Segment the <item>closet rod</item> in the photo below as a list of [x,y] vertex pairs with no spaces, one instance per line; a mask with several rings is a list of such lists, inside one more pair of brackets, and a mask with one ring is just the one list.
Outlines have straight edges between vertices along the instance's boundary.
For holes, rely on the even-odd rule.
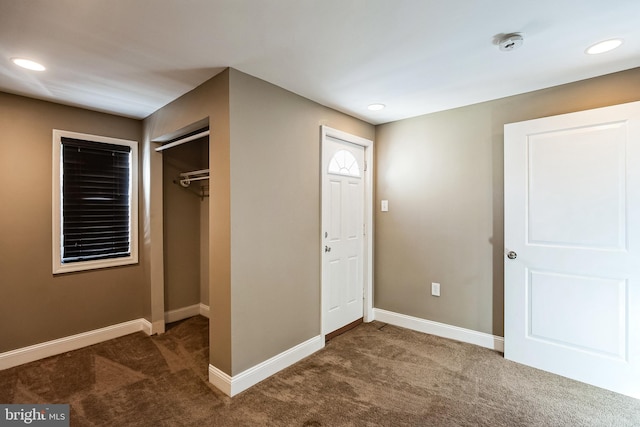
[[210,169],[204,169],[203,170],[199,170],[188,172],[180,173],[180,185],[184,187],[188,187],[192,181],[206,180],[209,179],[209,175]]
[[210,170],[211,169],[201,169],[203,170],[199,170],[181,173],[180,174],[181,177],[185,177],[185,178],[196,175],[209,174]]
[[191,182],[193,181],[206,180],[210,178],[207,176],[202,176],[204,177],[187,178],[181,179],[180,182],[182,186],[187,187],[188,187]]
[[167,144],[162,145],[156,148],[155,147],[155,151],[159,152],[164,150],[170,148],[189,142],[209,135],[211,131],[207,130],[200,133],[181,139],[172,142]]

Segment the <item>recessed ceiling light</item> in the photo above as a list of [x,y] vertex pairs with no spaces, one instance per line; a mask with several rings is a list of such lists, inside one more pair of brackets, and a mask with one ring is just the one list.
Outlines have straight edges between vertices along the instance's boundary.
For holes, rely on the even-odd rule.
[[12,62],[17,65],[23,68],[35,71],[44,71],[46,68],[42,65],[34,61],[28,59],[20,58],[11,58]]
[[622,44],[622,39],[611,39],[609,40],[603,41],[595,44],[589,47],[586,51],[586,53],[591,55],[603,53],[610,51],[618,47]]
[[371,111],[377,111],[381,110],[385,108],[385,105],[379,103],[369,104],[368,109]]

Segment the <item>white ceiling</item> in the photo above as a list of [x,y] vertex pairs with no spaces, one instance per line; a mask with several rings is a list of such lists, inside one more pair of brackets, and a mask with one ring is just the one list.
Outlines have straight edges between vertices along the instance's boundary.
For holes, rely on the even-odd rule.
[[[640,0],[55,0],[0,0],[0,90],[47,100],[141,119],[229,66],[275,84],[324,105],[377,124],[517,94],[640,66]],[[500,52],[494,42],[497,35],[519,31],[525,38],[522,48],[511,52]],[[595,57],[583,53],[591,43],[615,37],[625,38],[621,48]],[[41,73],[20,69],[10,62],[10,57],[26,57],[42,62],[48,69]],[[368,103],[385,103],[388,108],[377,112],[367,111]]]

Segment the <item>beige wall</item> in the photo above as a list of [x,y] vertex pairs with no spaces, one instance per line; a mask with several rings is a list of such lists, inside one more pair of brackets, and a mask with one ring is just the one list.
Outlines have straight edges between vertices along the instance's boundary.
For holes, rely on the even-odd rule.
[[320,334],[320,125],[326,125],[373,140],[375,130],[373,126],[320,105],[261,80],[232,69],[230,82],[231,144],[231,247],[233,371],[234,375],[311,338]]
[[[375,131],[373,126],[322,106],[233,69],[229,69],[151,115],[144,122],[145,142],[173,132],[203,118],[209,118],[211,131],[209,161],[211,171],[209,207],[209,295],[210,317],[210,363],[230,375],[235,375],[320,333],[320,260],[319,245],[320,223],[320,142],[320,126],[324,124],[371,139]],[[151,215],[148,240],[151,247],[157,247],[167,235],[155,210],[162,199],[154,183],[162,179],[162,154],[153,153],[151,145],[148,154],[150,193],[148,202]],[[163,262],[161,256],[154,256],[154,249],[149,249],[152,254],[149,268],[152,294],[162,280],[172,280],[167,277],[154,280],[154,274]],[[152,304],[162,305],[162,301],[152,295]]]
[[[640,100],[640,68],[632,70],[525,94],[378,126],[376,130],[377,168],[375,259],[375,307],[430,320],[501,336],[503,327],[503,125],[508,123],[610,105]],[[442,283],[441,298],[430,296],[430,282]],[[379,212],[381,199],[389,199],[389,212]]]
[[[209,198],[206,198],[200,202],[200,217],[199,221],[200,227],[200,236],[199,241],[200,245],[200,293],[200,303],[209,306]],[[203,153],[201,153],[201,157],[207,160],[206,168],[208,168],[209,152],[209,148],[208,137],[206,144],[202,144]],[[209,185],[209,181],[205,184]]]
[[[208,168],[208,151],[202,149],[209,144],[206,137],[163,151],[163,210],[165,311],[171,311],[201,303],[201,263],[208,264],[208,258],[201,260],[201,246],[208,246],[208,215],[203,217],[203,206],[208,204],[208,199],[198,196],[200,185],[206,181],[193,181],[187,189],[179,184],[180,173]],[[208,277],[205,277],[208,286]]]
[[156,144],[149,142],[164,135],[169,134],[208,117],[211,132],[209,143],[210,189],[209,208],[209,252],[210,344],[210,363],[225,372],[231,372],[231,329],[230,254],[229,115],[229,70],[225,70],[200,86],[157,111],[144,120],[144,141],[149,147],[147,151],[149,190],[145,200],[149,213],[146,240],[151,255],[148,270],[151,299],[151,315],[154,322],[160,321],[164,313],[163,242],[163,217],[157,213],[162,211],[162,180],[162,154],[152,151]]
[[[0,206],[0,352],[11,350],[143,317],[145,310],[145,290],[142,265],[136,265],[52,276],[52,130],[57,129],[141,141],[141,121],[0,93]],[[142,263],[148,254],[141,249],[139,255]]]

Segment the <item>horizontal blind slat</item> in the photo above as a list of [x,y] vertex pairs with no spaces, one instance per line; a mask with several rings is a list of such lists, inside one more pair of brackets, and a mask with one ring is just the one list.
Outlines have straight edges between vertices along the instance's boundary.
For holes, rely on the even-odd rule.
[[62,138],[63,174],[62,262],[64,263],[129,256],[130,252],[130,147],[122,145],[80,140],[71,138]]

